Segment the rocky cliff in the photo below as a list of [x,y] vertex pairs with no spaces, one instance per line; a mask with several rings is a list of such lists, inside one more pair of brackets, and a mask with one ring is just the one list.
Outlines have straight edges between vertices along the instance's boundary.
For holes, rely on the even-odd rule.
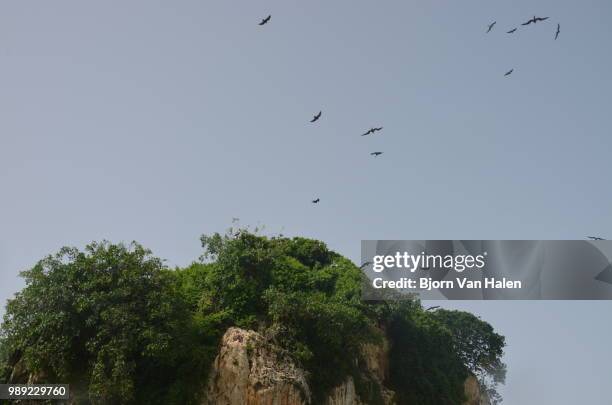
[[[312,403],[311,390],[307,383],[306,373],[294,364],[284,352],[270,343],[259,333],[231,327],[223,336],[219,352],[214,362],[204,394],[202,405],[308,405]],[[369,382],[376,385],[380,400],[386,405],[395,404],[394,393],[385,386],[388,375],[388,361],[389,343],[385,341],[380,345],[365,345],[360,356],[363,364],[359,365]],[[332,390],[324,401],[326,405],[366,405],[370,401],[360,398],[352,377],[348,377],[346,381]],[[480,393],[478,381],[472,376],[465,381],[465,387],[467,402],[463,405],[486,405]]]
[[474,376],[469,376],[466,380],[464,384],[465,395],[467,400],[463,405],[490,405],[489,401],[487,397],[481,393],[480,385],[478,381]]
[[306,381],[305,373],[294,365],[279,349],[267,343],[261,335],[253,331],[248,331],[236,328],[229,328],[223,337],[219,352],[212,366],[211,375],[204,394],[204,405],[229,405],[238,404],[261,405],[304,405],[310,403],[310,391]]

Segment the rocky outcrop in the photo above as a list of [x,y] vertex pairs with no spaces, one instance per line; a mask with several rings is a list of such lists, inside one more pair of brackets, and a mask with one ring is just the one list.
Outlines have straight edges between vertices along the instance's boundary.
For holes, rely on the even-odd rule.
[[389,369],[389,341],[384,337],[381,344],[368,344],[364,345],[361,351],[362,358],[365,363],[365,368],[375,377],[376,377],[381,384],[388,379]]
[[219,353],[216,358],[212,367],[210,378],[205,392],[203,404],[208,405],[232,405],[236,404],[255,405],[305,405],[310,403],[310,391],[306,381],[305,373],[294,365],[279,349],[267,343],[261,335],[253,331],[247,331],[237,328],[230,328],[223,336]]
[[390,343],[384,336],[380,344],[366,344],[361,349],[360,358],[363,363],[360,368],[364,373],[364,378],[377,387],[378,399],[374,402],[388,405],[392,405],[396,403],[395,398],[395,393],[391,390],[387,388],[385,384],[388,380],[389,376],[389,359]]
[[[231,327],[223,336],[218,354],[214,361],[204,394],[203,405],[312,405],[311,390],[307,383],[306,373],[302,370],[279,348],[271,344],[259,333]],[[389,342],[384,338],[382,343],[377,345],[372,344],[366,345],[361,349],[359,368],[363,371],[358,377],[362,379],[366,386],[375,387],[377,401],[372,401],[365,396],[361,399],[353,377],[348,377],[344,383],[332,390],[324,401],[324,405],[366,405],[372,402],[392,405],[396,404],[394,392],[385,387],[389,374]],[[477,378],[471,376],[464,383],[467,401],[462,405],[489,405],[483,400]]]
[[463,405],[490,405],[488,398],[481,390],[479,382],[476,377],[472,375],[467,378],[464,383],[464,388],[465,392],[466,400]]
[[349,377],[345,383],[333,389],[327,398],[326,405],[365,405],[360,399],[356,392],[354,382],[352,377]]

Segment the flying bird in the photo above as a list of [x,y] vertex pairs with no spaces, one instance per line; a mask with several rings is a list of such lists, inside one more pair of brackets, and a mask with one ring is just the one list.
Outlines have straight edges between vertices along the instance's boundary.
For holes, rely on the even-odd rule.
[[383,154],[383,152],[373,152],[369,154],[376,157]]
[[372,262],[368,261],[365,262],[358,268],[363,269],[368,266],[372,264]]
[[496,23],[496,21],[495,21],[489,25],[488,26],[487,33],[488,33],[492,30]]
[[511,69],[511,70],[505,73],[504,76],[508,76],[512,74],[514,70],[515,69]]
[[587,236],[587,238],[593,240],[597,241],[601,241],[605,240],[604,238],[593,236]]
[[557,25],[557,30],[555,34],[555,39],[556,41],[560,33],[560,24]]
[[322,111],[321,111],[317,114],[316,114],[310,122],[313,123],[317,121],[321,117],[322,113]]
[[318,199],[312,200],[312,203],[315,204],[319,203],[320,199],[321,198],[316,198]]
[[530,25],[532,23],[536,24],[535,23],[549,19],[549,17],[545,17],[543,18],[534,16],[533,18],[521,24],[524,26]]
[[269,16],[263,19],[259,24],[261,26],[265,25],[266,24],[270,21],[271,17],[271,15],[269,15]]
[[383,127],[376,127],[372,128],[362,135],[363,136],[369,135],[374,133],[383,129]]
[[515,28],[509,31],[506,32],[509,34],[511,34],[517,31],[517,28]]
[[426,311],[430,311],[435,310],[441,307],[439,306],[434,306],[430,307],[424,310]]

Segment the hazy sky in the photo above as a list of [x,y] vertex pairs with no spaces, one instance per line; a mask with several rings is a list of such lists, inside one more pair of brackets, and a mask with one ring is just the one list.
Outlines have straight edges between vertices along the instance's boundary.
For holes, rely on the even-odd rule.
[[[245,224],[264,224],[269,232],[323,239],[335,250],[358,261],[360,239],[573,239],[595,234],[612,238],[612,213],[610,108],[612,55],[610,51],[612,4],[609,0],[424,1],[395,0],[227,1],[191,0],[21,1],[0,1],[0,297],[4,301],[23,286],[16,274],[63,245],[82,246],[92,240],[139,241],[173,265],[186,265],[200,254],[199,234],[225,230],[236,216]],[[479,313],[508,337],[508,382],[504,392],[507,404],[608,404],[612,330],[610,302],[479,302],[452,305]],[[547,21],[504,34],[535,14],[552,17]],[[374,125],[385,129],[370,138],[359,135]],[[320,109],[324,113],[317,125],[307,123]],[[270,13],[273,19],[263,28],[256,24]],[[553,40],[557,22],[562,23],[559,41]],[[498,23],[489,35],[484,30],[493,19]],[[375,160],[368,153],[378,150],[386,153]],[[322,202],[314,207],[309,201],[318,196]]]

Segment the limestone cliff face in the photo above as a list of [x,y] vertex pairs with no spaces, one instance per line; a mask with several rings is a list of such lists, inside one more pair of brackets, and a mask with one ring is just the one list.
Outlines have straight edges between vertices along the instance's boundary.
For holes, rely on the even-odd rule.
[[478,381],[475,376],[469,376],[464,383],[465,397],[466,395],[467,401],[462,405],[491,405],[486,395],[481,392],[480,385]]
[[[312,405],[311,390],[307,383],[306,373],[295,365],[288,356],[279,349],[268,343],[264,337],[258,333],[237,328],[229,328],[222,339],[220,350],[212,366],[210,377],[204,392],[202,405]],[[365,345],[362,349],[359,367],[368,383],[376,385],[381,397],[375,402],[390,405],[396,404],[394,392],[385,387],[389,372],[389,344],[385,339],[381,345]],[[324,401],[324,405],[366,405],[370,403],[369,398],[360,398],[353,377],[348,377],[344,383],[332,390]],[[469,377],[465,383],[466,396],[468,400],[464,405],[487,405],[482,400],[478,382],[475,377]]]
[[326,405],[365,405],[360,399],[356,391],[353,379],[349,377],[346,382],[339,386],[333,389],[326,401]]
[[471,376],[466,379],[464,384],[464,388],[467,400],[463,405],[480,405],[480,388],[478,382],[475,377]]
[[236,404],[257,405],[303,405],[310,404],[310,391],[306,381],[305,373],[299,369],[285,356],[280,351],[266,343],[263,337],[258,333],[230,327],[223,337],[220,350],[213,364],[209,381],[204,396],[203,405],[232,405]]
[[365,363],[365,369],[369,371],[381,384],[387,380],[389,372],[389,343],[387,339],[383,339],[382,344],[378,345],[370,344],[364,345],[361,351],[362,357]]

